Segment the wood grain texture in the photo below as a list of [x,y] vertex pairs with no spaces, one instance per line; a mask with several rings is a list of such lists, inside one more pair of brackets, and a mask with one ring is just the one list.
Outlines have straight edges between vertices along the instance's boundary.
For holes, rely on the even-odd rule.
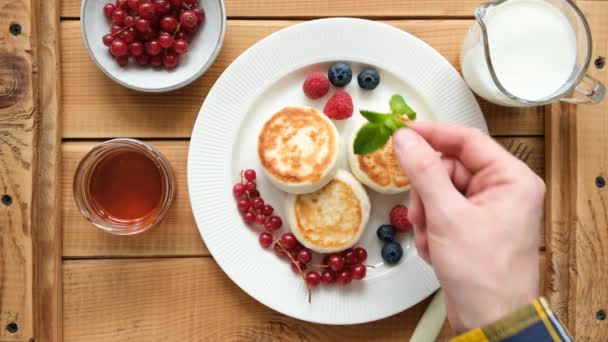
[[[33,315],[33,269],[32,216],[33,184],[35,172],[36,122],[38,110],[37,77],[37,63],[36,56],[37,42],[36,25],[34,21],[36,17],[35,1],[7,1],[0,3],[0,66],[0,194],[4,199],[0,205],[0,341],[24,341],[34,336]],[[22,34],[14,35],[9,31],[9,26],[20,24]]]
[[[63,153],[62,164],[62,215],[63,237],[63,256],[67,258],[96,257],[133,257],[156,256],[204,256],[209,255],[207,250],[202,241],[193,218],[187,192],[187,159],[188,141],[151,141],[152,145],[158,148],[169,160],[175,172],[177,188],[176,197],[171,208],[163,222],[158,226],[136,236],[126,237],[114,236],[103,232],[93,226],[81,216],[74,202],[72,188],[73,175],[78,164],[82,158],[96,143],[90,142],[64,142],[62,148]],[[541,137],[520,137],[516,139],[530,147],[533,151],[528,162],[531,168],[540,175],[544,176],[544,143]],[[497,140],[507,147],[513,138],[501,138]]]
[[62,302],[61,225],[60,203],[61,190],[61,174],[59,168],[61,161],[60,149],[61,143],[60,101],[61,93],[59,42],[60,41],[59,14],[60,0],[36,1],[38,8],[38,30],[44,34],[38,34],[39,108],[36,183],[33,210],[34,266],[34,303],[35,341],[62,342]]
[[[189,86],[171,93],[159,94],[146,94],[127,89],[115,83],[107,77],[94,65],[83,44],[78,21],[63,21],[62,28],[63,125],[63,138],[102,138],[123,136],[153,138],[188,138],[203,100],[213,84],[230,63],[246,49],[267,35],[295,23],[294,21],[252,21],[230,20],[227,26],[227,31],[223,49],[215,63],[206,74]],[[389,21],[390,24],[417,36],[435,48],[453,65],[459,70],[459,56],[463,37],[471,22],[461,20],[453,21],[424,20],[420,21]],[[510,109],[480,101],[492,134],[497,135],[542,135],[544,128],[544,108]]]
[[[336,0],[332,1],[314,0],[227,0],[225,3],[228,17],[257,18],[306,18],[336,16],[374,17],[473,17],[476,7],[484,1],[476,0],[462,0],[458,1],[446,0],[377,0],[373,1],[359,0]],[[62,17],[79,18],[81,0],[62,0]]]
[[[428,303],[428,299],[401,314],[372,323],[348,326],[333,326],[314,324],[292,319],[267,308],[244,293],[223,273],[212,258],[191,258],[169,259],[151,259],[66,261],[64,265],[64,331],[65,341],[193,341],[362,341],[407,341]],[[439,341],[445,341],[451,334],[449,329],[444,329]],[[540,268],[544,269],[544,258],[542,254]],[[304,298],[302,305],[307,305]]]

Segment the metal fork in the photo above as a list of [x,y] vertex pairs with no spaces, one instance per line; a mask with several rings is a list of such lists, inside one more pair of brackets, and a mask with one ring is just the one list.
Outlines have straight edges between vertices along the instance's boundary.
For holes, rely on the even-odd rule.
[[533,149],[528,146],[520,141],[519,141],[515,139],[510,142],[508,148],[507,146],[507,150],[511,153],[517,158],[523,161],[523,162],[527,162],[531,155],[533,151]]

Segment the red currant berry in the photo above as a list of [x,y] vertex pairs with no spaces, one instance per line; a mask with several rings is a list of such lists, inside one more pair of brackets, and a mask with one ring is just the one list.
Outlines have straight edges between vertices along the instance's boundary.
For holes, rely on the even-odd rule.
[[359,263],[354,266],[352,270],[352,277],[355,279],[359,280],[364,278],[366,274],[366,267],[363,265]]
[[127,9],[128,5],[128,0],[116,0],[116,7],[122,9]]
[[149,30],[141,34],[144,41],[150,41],[156,38],[157,36],[157,31],[153,30],[155,29],[150,28]]
[[348,249],[343,255],[344,255],[345,264],[348,265],[353,265],[357,263],[358,261],[355,253],[352,249]]
[[205,13],[203,9],[199,8],[192,9],[195,14],[199,23],[203,21],[205,17]]
[[195,5],[195,4],[197,0],[183,0],[183,2],[187,5],[191,6]]
[[350,271],[343,271],[337,276],[337,280],[341,285],[345,285],[349,284],[352,280],[352,275]]
[[274,250],[276,255],[281,258],[286,258],[287,256],[286,252],[285,251],[279,244],[275,243],[274,246]]
[[243,218],[246,223],[250,224],[256,221],[255,220],[256,215],[254,212],[250,211],[247,212],[243,214]]
[[345,262],[344,257],[341,256],[336,254],[337,255],[331,255],[328,260],[328,265],[330,269],[336,272],[337,272],[341,271],[344,267]]
[[250,198],[255,198],[260,197],[260,194],[258,190],[256,189],[252,190],[251,190],[247,192]]
[[120,37],[122,39],[127,43],[130,43],[134,41],[136,37],[135,30],[134,30],[131,28],[130,28],[123,31],[121,32]]
[[113,41],[115,37],[110,34],[107,34],[103,36],[103,41],[104,45],[109,47]]
[[198,20],[196,14],[191,10],[186,10],[181,12],[180,17],[180,23],[186,28],[193,28],[197,26]]
[[257,189],[257,184],[253,181],[249,181],[244,184],[246,190],[249,191]]
[[316,287],[321,281],[321,277],[318,272],[312,271],[308,271],[310,272],[306,273],[305,278],[306,283],[311,287]]
[[166,49],[170,48],[173,43],[173,36],[170,34],[166,32],[162,32],[158,37],[158,41],[161,47]]
[[160,22],[160,26],[163,31],[174,33],[177,28],[178,22],[176,18],[168,15],[161,18]]
[[[275,230],[279,229],[282,225],[282,221],[280,217],[273,215],[268,218],[268,222],[266,222],[265,228],[268,230]],[[262,215],[263,217],[263,213],[258,215]]]
[[171,6],[169,2],[166,0],[154,0],[154,4],[155,12],[159,15],[163,15],[167,13],[171,10]]
[[266,217],[263,214],[259,213],[261,214],[257,214],[255,218],[255,223],[261,225],[265,225],[266,221]]
[[249,181],[254,181],[256,178],[256,174],[255,170],[251,169],[248,169],[244,171],[244,178]]
[[333,283],[337,280],[336,279],[335,275],[331,272],[327,270],[323,270],[321,274],[321,282],[322,280],[323,284],[328,285]]
[[123,21],[124,25],[128,26],[129,27],[134,27],[135,25],[135,18],[133,16],[127,15],[124,19]]
[[259,236],[259,241],[260,245],[264,248],[267,248],[271,246],[273,242],[273,238],[271,234],[267,232],[262,232]]
[[146,42],[145,49],[146,47],[146,52],[150,55],[155,56],[159,54],[160,54],[162,48],[161,47],[157,40],[153,40]]
[[357,247],[354,249],[356,256],[357,254],[357,260],[360,262],[365,262],[363,261],[367,260],[367,251],[362,247]]
[[125,10],[124,10],[120,8],[117,8],[113,13],[112,17],[113,23],[117,24],[118,25],[123,25],[125,17],[126,19],[127,13]]
[[173,9],[181,9],[182,7],[182,0],[169,0],[170,3]]
[[150,56],[146,54],[142,54],[135,57],[136,60],[139,65],[144,66],[148,65],[150,60]]
[[293,233],[287,232],[289,233],[284,233],[281,237],[280,242],[283,247],[287,250],[289,251],[293,249],[296,245],[297,244],[297,240]]
[[238,210],[242,212],[247,212],[250,208],[250,202],[244,199],[241,199],[237,201],[237,206]]
[[183,38],[180,38],[176,40],[174,46],[173,44],[173,49],[176,53],[181,54],[183,54],[187,52],[189,44],[188,44],[187,40]]
[[312,256],[311,252],[307,249],[301,249],[298,253],[296,259],[297,257],[297,260],[305,264],[309,263],[311,261],[312,257]]
[[171,70],[177,67],[179,63],[179,57],[173,52],[168,51],[163,57],[163,63],[164,67],[168,70]]
[[115,10],[116,10],[116,6],[113,4],[106,4],[103,9],[105,17],[111,18],[112,17]]
[[306,269],[306,265],[303,264],[298,261],[294,262],[291,262],[291,267],[293,272],[297,274],[301,274],[299,273],[302,272]]
[[268,217],[272,215],[274,210],[272,206],[267,204],[266,205],[265,204],[261,210],[261,213]]
[[155,55],[157,56],[151,56],[150,59],[150,65],[152,65],[154,67],[158,67],[162,66],[162,57],[159,55]]
[[153,20],[154,17],[156,12],[155,11],[154,5],[150,3],[142,3],[139,5],[138,12],[142,19],[151,20]]
[[141,19],[136,20],[135,25],[136,30],[143,33],[148,32],[150,29],[150,21],[145,19]]
[[128,47],[124,40],[120,39],[114,39],[112,43],[111,42],[110,50],[111,54],[117,57],[120,56],[127,55],[128,51]]
[[117,56],[116,59],[117,63],[121,66],[124,66],[128,64],[128,55],[120,55],[122,56]]
[[262,198],[258,197],[257,198],[253,198],[251,201],[252,208],[257,209],[262,209],[262,208],[264,205],[264,201]]
[[140,3],[141,5],[141,0],[128,0],[127,3],[128,3],[128,7],[133,10],[138,10]]
[[138,41],[135,41],[129,45],[130,54],[136,57],[142,55],[144,52],[144,44]]
[[115,35],[119,33],[123,28],[122,26],[114,24],[112,24],[110,33],[113,35]]
[[245,189],[242,183],[236,183],[233,187],[233,195],[238,198],[239,197],[243,197],[241,196],[245,195]]

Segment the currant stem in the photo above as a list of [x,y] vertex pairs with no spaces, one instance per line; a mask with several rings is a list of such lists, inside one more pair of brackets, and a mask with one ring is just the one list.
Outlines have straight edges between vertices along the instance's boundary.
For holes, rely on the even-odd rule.
[[274,236],[273,235],[273,239],[275,243],[275,244],[279,245],[279,246],[285,254],[289,257],[292,262],[296,267],[306,286],[308,291],[308,300],[310,304],[311,302],[311,289],[307,282],[306,281],[305,276],[297,261],[293,258],[289,252],[283,247],[279,241],[274,238]]
[[113,36],[117,36],[115,35],[119,34],[128,28],[128,26],[126,26],[124,27],[115,33],[111,35]]

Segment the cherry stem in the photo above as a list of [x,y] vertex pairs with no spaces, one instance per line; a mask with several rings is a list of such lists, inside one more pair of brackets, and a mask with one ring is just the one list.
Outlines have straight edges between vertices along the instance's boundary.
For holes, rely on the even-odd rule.
[[273,239],[275,243],[275,244],[279,245],[279,246],[282,250],[289,258],[296,267],[306,286],[308,291],[308,300],[310,304],[311,302],[311,289],[310,287],[307,283],[303,272],[299,265],[299,264],[291,255],[281,244],[278,240],[276,240],[273,235]]
[[115,33],[111,35],[114,36],[121,33],[122,32],[128,28],[128,26],[126,26],[124,27]]

